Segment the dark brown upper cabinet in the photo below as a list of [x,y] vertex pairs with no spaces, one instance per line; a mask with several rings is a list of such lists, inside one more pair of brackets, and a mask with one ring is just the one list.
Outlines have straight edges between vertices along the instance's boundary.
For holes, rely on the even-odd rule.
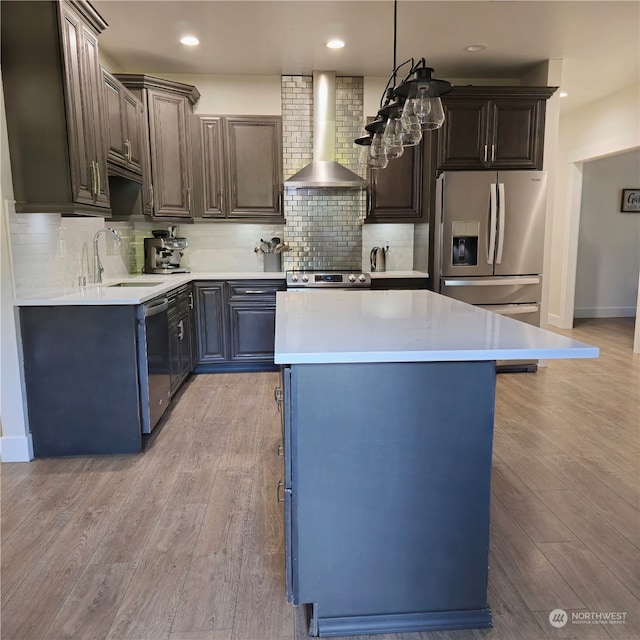
[[280,116],[215,116],[201,115],[197,120],[200,150],[202,217],[213,219],[234,219],[282,222],[282,132]]
[[422,144],[411,147],[407,147],[399,158],[389,160],[388,166],[383,169],[370,169],[368,173],[369,191],[369,209],[367,213],[367,222],[405,222],[414,221],[421,217],[422,161]]
[[143,212],[155,219],[178,219],[193,218],[195,209],[191,130],[192,107],[201,96],[194,86],[140,74],[115,74],[116,78],[146,105],[148,136],[142,145],[149,162],[143,162]]
[[455,87],[451,93],[442,98],[445,115],[444,125],[438,132],[437,168],[441,170],[526,169],[542,169],[543,157],[546,101],[554,92],[556,88],[542,87],[491,87],[469,86],[465,87]]
[[71,2],[43,1],[26,2],[5,0],[0,5],[2,74],[16,211],[110,216],[109,188],[107,174],[107,146],[105,136],[102,81],[98,58],[98,35],[108,25],[89,3],[81,0]]
[[108,159],[110,172],[140,182],[142,175],[143,153],[143,138],[146,133],[146,122],[143,104],[125,86],[106,70],[102,68],[102,76],[104,92],[107,131],[108,151]]

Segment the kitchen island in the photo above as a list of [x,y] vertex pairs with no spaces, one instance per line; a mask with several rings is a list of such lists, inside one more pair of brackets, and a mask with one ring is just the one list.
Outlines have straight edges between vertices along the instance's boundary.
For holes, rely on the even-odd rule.
[[310,635],[333,636],[492,626],[492,618],[487,597],[490,497],[496,360],[598,357],[598,348],[426,291],[283,291],[277,294],[275,360],[282,368],[282,408],[285,461],[284,476],[286,587],[289,602],[310,605]]

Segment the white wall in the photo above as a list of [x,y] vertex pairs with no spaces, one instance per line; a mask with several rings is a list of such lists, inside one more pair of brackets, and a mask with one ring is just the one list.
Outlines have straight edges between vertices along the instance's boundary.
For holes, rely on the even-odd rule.
[[555,188],[553,194],[553,208],[551,252],[550,256],[548,320],[550,324],[567,328],[572,327],[574,304],[574,294],[582,185],[582,166],[585,162],[625,152],[640,147],[640,84],[636,84],[601,100],[563,114],[560,118],[558,153]]
[[194,108],[194,114],[231,114],[254,115],[281,115],[281,76],[217,75],[156,74],[160,77],[196,86],[201,95]]
[[23,398],[18,332],[15,312],[13,306],[13,278],[8,214],[13,202],[13,192],[8,150],[3,94],[0,80],[0,271],[0,458],[3,462],[18,461],[27,461],[33,458],[32,442],[27,430],[26,411]]
[[638,293],[637,289],[640,266],[640,214],[620,212],[621,189],[640,186],[640,151],[636,150],[603,159],[585,163],[583,170],[583,180],[574,311],[575,317],[608,317],[635,316]]

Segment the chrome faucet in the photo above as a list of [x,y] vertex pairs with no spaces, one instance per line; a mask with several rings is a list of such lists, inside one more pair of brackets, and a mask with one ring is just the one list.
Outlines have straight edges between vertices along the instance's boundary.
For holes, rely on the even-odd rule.
[[119,233],[112,228],[106,227],[97,231],[94,237],[93,243],[94,265],[94,283],[102,283],[102,273],[104,270],[99,257],[98,246],[98,242],[100,234],[110,232],[113,234],[119,246],[122,246],[122,239]]

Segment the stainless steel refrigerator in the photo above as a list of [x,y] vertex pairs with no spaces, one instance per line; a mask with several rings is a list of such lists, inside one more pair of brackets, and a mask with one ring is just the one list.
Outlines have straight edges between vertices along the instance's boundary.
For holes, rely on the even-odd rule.
[[[434,263],[437,273],[434,283],[440,293],[537,326],[540,322],[545,217],[547,189],[547,173],[542,171],[476,171],[472,172],[444,172],[437,180],[435,225],[434,234]],[[516,363],[511,370],[535,370],[535,363]]]

